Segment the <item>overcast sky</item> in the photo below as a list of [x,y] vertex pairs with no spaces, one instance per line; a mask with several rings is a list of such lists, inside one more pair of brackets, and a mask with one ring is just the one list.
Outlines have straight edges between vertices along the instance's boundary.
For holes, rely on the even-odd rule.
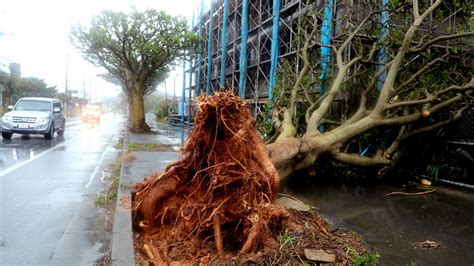
[[[152,8],[165,11],[170,14],[191,17],[193,13],[197,11],[200,0],[67,0],[0,0],[0,32],[7,34],[0,37],[0,64],[7,65],[11,62],[17,62],[21,64],[23,77],[31,76],[43,79],[50,85],[57,86],[59,92],[63,92],[65,87],[66,67],[66,58],[68,58],[68,88],[72,90],[82,90],[85,85],[87,94],[90,86],[95,91],[101,92],[93,95],[93,99],[98,100],[105,95],[117,93],[118,89],[96,77],[97,73],[103,72],[103,70],[95,68],[89,63],[83,60],[78,53],[69,42],[68,34],[72,25],[79,21],[83,24],[89,22],[91,17],[104,9],[127,11],[133,6],[140,10],[147,8]],[[176,80],[177,87],[181,86],[181,79],[179,76]],[[168,88],[173,87],[168,80]],[[1,70],[6,68],[0,65]]]

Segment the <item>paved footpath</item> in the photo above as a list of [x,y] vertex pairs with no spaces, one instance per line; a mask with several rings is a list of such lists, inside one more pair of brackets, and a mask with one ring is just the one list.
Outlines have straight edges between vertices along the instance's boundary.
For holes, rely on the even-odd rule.
[[127,144],[132,143],[145,144],[154,143],[174,146],[175,151],[169,152],[141,151],[133,151],[131,152],[135,159],[128,163],[122,164],[121,177],[118,196],[119,200],[117,204],[116,209],[113,233],[112,250],[112,265],[135,265],[133,249],[133,242],[131,224],[131,212],[120,204],[120,199],[130,194],[130,186],[139,182],[154,172],[161,172],[169,164],[179,159],[178,149],[184,144],[186,135],[185,130],[181,128],[175,128],[162,125],[155,126],[153,123],[152,129],[156,134],[139,134],[129,133],[125,141],[124,150],[127,150]]

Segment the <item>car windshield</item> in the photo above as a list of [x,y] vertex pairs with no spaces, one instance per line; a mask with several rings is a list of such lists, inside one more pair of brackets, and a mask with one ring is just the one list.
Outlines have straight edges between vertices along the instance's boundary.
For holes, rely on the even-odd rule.
[[15,110],[22,111],[50,111],[51,109],[51,103],[47,101],[33,100],[22,100],[15,106]]

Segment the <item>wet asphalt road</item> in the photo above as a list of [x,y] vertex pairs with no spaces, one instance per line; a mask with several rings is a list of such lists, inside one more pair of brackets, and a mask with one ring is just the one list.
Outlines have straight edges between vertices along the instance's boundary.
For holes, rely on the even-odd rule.
[[15,134],[11,140],[3,140],[0,144],[0,265],[91,265],[98,258],[108,253],[110,249],[110,233],[105,233],[102,227],[107,223],[104,211],[95,206],[95,200],[99,191],[103,189],[102,179],[110,173],[109,166],[116,158],[118,151],[115,147],[125,128],[125,120],[122,116],[106,114],[100,124],[83,124],[79,121],[68,120],[64,137],[55,136],[52,140],[46,140],[42,135],[33,135],[26,137]]

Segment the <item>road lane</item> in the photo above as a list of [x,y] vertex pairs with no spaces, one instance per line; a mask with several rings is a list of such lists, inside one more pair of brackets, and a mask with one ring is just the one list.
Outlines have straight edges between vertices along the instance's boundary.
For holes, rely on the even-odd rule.
[[67,128],[64,138],[55,138],[49,141],[39,136],[32,136],[28,139],[17,137],[1,145],[4,163],[0,171],[0,197],[0,265],[16,264],[23,265],[89,265],[99,257],[107,253],[109,237],[99,226],[104,222],[100,210],[95,207],[95,198],[102,187],[101,178],[107,174],[107,167],[115,158],[118,151],[114,147],[119,138],[119,134],[124,127],[124,118],[116,116],[110,116],[98,125],[88,124],[80,124]]

